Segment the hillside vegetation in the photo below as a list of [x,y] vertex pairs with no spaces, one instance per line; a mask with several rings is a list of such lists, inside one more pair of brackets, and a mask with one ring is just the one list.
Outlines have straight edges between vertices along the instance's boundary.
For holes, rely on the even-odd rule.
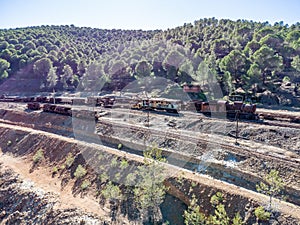
[[22,92],[22,87],[30,86],[31,91],[47,91],[104,90],[109,91],[120,90],[130,82],[149,76],[160,76],[180,84],[196,81],[204,81],[215,75],[224,95],[228,95],[238,90],[243,90],[250,95],[259,97],[263,103],[274,104],[295,105],[299,104],[300,62],[300,22],[289,26],[280,21],[272,25],[267,22],[263,23],[243,20],[232,21],[226,19],[218,20],[214,18],[196,20],[193,24],[188,24],[164,31],[120,30],[108,30],[69,26],[43,26],[0,30],[0,90],[4,91],[15,90],[9,88],[16,83],[17,89]]

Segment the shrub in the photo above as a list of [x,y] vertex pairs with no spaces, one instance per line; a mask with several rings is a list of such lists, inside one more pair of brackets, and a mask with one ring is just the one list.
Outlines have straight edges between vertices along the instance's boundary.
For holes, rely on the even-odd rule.
[[207,219],[204,214],[200,212],[200,207],[197,203],[195,195],[193,195],[191,200],[190,205],[189,205],[187,210],[185,210],[183,215],[185,224],[191,225],[195,225],[206,224]]
[[97,159],[98,157],[99,162],[100,161],[105,157],[100,153],[99,152]]
[[40,162],[43,158],[44,160],[44,154],[43,149],[39,149],[35,154],[33,157],[33,162],[36,163]]
[[87,172],[85,168],[81,165],[79,163],[78,168],[77,166],[75,173],[74,171],[74,176],[78,179],[79,179],[85,176]]
[[223,194],[221,192],[217,192],[216,194],[211,197],[210,203],[214,206],[215,206],[223,202]]
[[260,184],[256,185],[256,187],[257,191],[267,195],[269,196],[269,206],[271,209],[272,205],[272,201],[274,197],[284,197],[281,195],[280,194],[284,187],[285,183],[281,178],[279,175],[279,171],[272,169],[264,178],[264,182],[260,182]]
[[122,169],[126,169],[129,165],[129,164],[126,159],[122,159],[122,160],[120,164],[120,168]]
[[105,166],[103,165],[99,165],[99,170],[101,171],[105,170]]
[[84,180],[81,185],[81,189],[84,190],[88,188],[91,184],[91,182],[87,180]]
[[58,169],[56,165],[54,168],[53,166],[52,173],[55,174],[58,172]]
[[260,206],[256,208],[254,214],[255,212],[255,215],[258,220],[265,221],[269,220],[271,215],[270,212],[267,212],[265,211],[263,206]]
[[113,158],[111,162],[111,167],[117,167],[118,163],[118,162],[117,158]]
[[118,200],[122,199],[122,195],[121,191],[119,187],[115,185],[110,181],[106,186],[101,192],[101,193],[105,199]]
[[178,175],[180,176],[177,177],[177,180],[178,184],[182,186],[184,181],[183,182],[184,172],[180,172],[182,173]]
[[70,168],[72,165],[74,161],[74,158],[71,153],[68,153],[68,155],[65,162],[66,168]]
[[128,174],[125,181],[125,185],[128,186],[134,186],[136,183],[136,175],[133,173],[129,173],[131,174]]
[[242,217],[241,217],[239,212],[238,211],[235,215],[235,216],[232,221],[232,225],[243,225],[243,221]]
[[102,183],[106,182],[109,178],[106,172],[105,172],[101,174],[100,173],[99,178],[100,182]]
[[121,176],[121,174],[119,172],[115,174],[115,181],[119,181]]
[[210,216],[211,222],[211,224],[220,224],[229,225],[230,219],[227,214],[226,209],[225,211],[225,206],[222,204],[218,204],[215,208],[215,214],[214,216]]
[[191,185],[194,189],[197,185],[197,183],[196,182],[192,182]]
[[60,168],[62,170],[64,170],[65,169],[65,165],[61,165]]
[[290,78],[287,76],[285,76],[282,81],[283,83],[287,83],[290,82]]

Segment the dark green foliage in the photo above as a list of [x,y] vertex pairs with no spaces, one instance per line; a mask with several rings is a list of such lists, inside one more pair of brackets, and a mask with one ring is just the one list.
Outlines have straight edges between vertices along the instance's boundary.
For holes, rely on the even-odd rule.
[[160,211],[159,206],[164,200],[167,188],[164,184],[164,180],[166,179],[165,168],[160,164],[166,160],[161,156],[162,150],[154,146],[149,150],[144,152],[144,160],[145,164],[138,167],[134,177],[127,177],[127,183],[132,183],[132,179],[136,179],[134,191],[135,200],[139,208],[144,219],[152,224],[154,224],[160,219],[158,215]]
[[202,207],[197,204],[197,200],[193,194],[192,199],[189,206],[187,210],[184,211],[184,221],[186,225],[217,225],[215,224],[224,225],[240,225],[244,224],[239,212],[238,211],[232,219],[231,220],[227,214],[225,205],[224,204],[224,200],[225,200],[223,195],[221,192],[217,192],[216,194],[212,196],[210,202],[214,208],[214,213],[206,216],[206,215],[201,212],[201,208]]
[[276,52],[271,48],[265,45],[262,46],[262,47],[253,54],[253,63],[257,64],[258,65],[260,70],[261,70],[262,79],[264,84],[268,76],[274,75],[272,74],[275,72],[277,72],[281,70],[283,61],[282,62],[282,57],[276,54]]
[[105,199],[110,200],[116,201],[117,200],[121,200],[123,196],[122,197],[122,193],[120,189],[117,185],[115,185],[110,181],[109,180],[108,185],[107,183],[105,187],[101,192],[101,193]]
[[247,70],[247,60],[245,56],[241,51],[237,50],[232,50],[231,52],[220,61],[220,69],[225,72],[229,72],[232,78],[238,83],[241,77]]
[[194,195],[193,195],[192,199],[188,208],[188,209],[184,211],[184,215],[183,215],[185,219],[184,222],[187,225],[205,225],[207,220],[206,216],[202,213],[200,211],[200,206],[195,202],[197,201]]
[[114,90],[121,89],[134,79],[152,75],[157,76],[162,76],[178,83],[190,82],[201,73],[198,68],[202,58],[211,71],[204,76],[209,77],[215,75],[224,93],[228,94],[239,87],[250,92],[253,85],[263,85],[263,89],[269,89],[268,83],[282,78],[281,73],[295,71],[295,77],[299,76],[299,66],[300,42],[299,23],[287,27],[281,22],[273,24],[243,20],[233,21],[226,19],[205,18],[183,26],[163,31],[104,30],[71,26],[47,26],[0,30],[0,83],[14,74],[18,76],[27,77],[34,75],[41,79],[41,88],[49,91],[54,89],[58,91],[67,90],[72,91],[79,87],[87,91],[96,90]]
[[48,74],[52,66],[52,63],[50,59],[46,58],[42,58],[42,59],[36,61],[33,65],[33,69],[34,73],[37,77],[41,76],[42,78],[47,77]]
[[64,89],[68,90],[68,88],[72,85],[73,81],[73,71],[71,67],[67,64],[66,64],[63,69],[63,73],[60,78],[60,82],[62,83]]
[[298,41],[300,37],[300,30],[294,30],[290,31],[288,34],[287,32],[286,39],[289,43],[290,42]]
[[10,64],[7,60],[3,59],[0,58],[0,80],[3,79],[7,78],[8,76],[7,70],[9,69],[10,65]]
[[272,199],[275,197],[282,197],[280,194],[283,189],[285,184],[281,177],[279,175],[279,171],[275,170],[272,170],[265,176],[264,181],[265,182],[261,182],[257,185],[256,186],[257,191],[258,191],[269,196],[269,208],[272,208]]
[[[113,51],[120,43],[132,40],[146,40],[152,38],[157,31],[137,31],[107,30],[87,28],[82,28],[71,26],[42,26],[40,27],[32,27],[4,30],[0,30],[0,58],[5,60],[12,65],[11,70],[2,71],[2,78],[9,77],[15,71],[21,70],[29,64],[33,70],[31,71],[26,70],[26,74],[19,74],[23,76],[29,76],[34,72],[35,76],[40,76],[45,87],[54,87],[61,90],[66,89],[71,89],[77,86],[79,81],[76,75],[80,77],[85,73],[88,65],[95,61],[97,61],[104,52]],[[51,68],[46,65],[45,58],[49,59],[52,65],[57,68],[55,72],[58,82],[54,82],[46,83],[44,79]],[[64,66],[70,66],[72,75],[65,77]],[[52,70],[51,77],[55,77]],[[41,60],[45,63],[36,62]],[[123,50],[120,47],[120,52]],[[57,79],[52,78],[52,81]]]
[[9,43],[7,41],[4,41],[0,42],[0,49],[1,51],[5,49],[9,46]]
[[261,46],[257,41],[253,40],[249,42],[248,42],[245,47],[244,50],[245,53],[248,57],[258,50]]
[[137,78],[147,77],[150,76],[152,68],[152,65],[145,61],[141,61],[139,62],[138,62],[135,68],[135,72],[137,76]]

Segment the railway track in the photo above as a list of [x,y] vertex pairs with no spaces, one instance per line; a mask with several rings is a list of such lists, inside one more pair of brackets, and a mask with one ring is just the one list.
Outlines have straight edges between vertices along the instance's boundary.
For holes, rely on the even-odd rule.
[[[259,151],[261,150],[254,150],[246,146],[234,146],[230,144],[219,142],[221,141],[215,141],[216,137],[211,135],[206,134],[206,138],[200,136],[200,134],[195,135],[195,133],[191,134],[191,132],[179,130],[181,131],[177,131],[173,130],[168,133],[168,138],[171,138],[175,140],[182,140],[187,141],[193,143],[198,143],[202,145],[206,146],[210,144],[216,145],[225,150],[249,157],[256,157],[260,159],[264,159],[271,162],[274,160],[283,164],[287,164],[292,167],[298,169],[300,168],[300,158],[291,158],[287,156],[283,155],[279,155],[278,153],[268,151],[267,154]],[[119,122],[115,122],[108,119],[102,119],[98,120],[100,124],[111,126],[115,128],[125,129],[129,129],[137,132],[140,131],[145,132],[145,133],[150,131],[152,135],[161,136],[162,131],[160,129],[150,128],[144,127],[139,125],[135,125]]]
[[[195,137],[195,133],[190,133],[192,132],[180,130],[180,133],[174,130],[168,133],[168,137],[175,139],[175,140],[184,138],[184,140],[187,140],[193,143],[199,143],[206,145],[209,143],[218,144],[220,147],[239,154],[245,155],[255,156],[259,158],[263,157],[269,160],[273,160],[275,159],[283,163],[288,163],[292,165],[297,168],[299,167],[299,159],[290,158],[286,159],[281,154],[279,157],[277,153],[273,154],[272,152],[268,152],[269,156],[265,154],[260,153],[250,148],[243,146],[244,147],[234,146],[217,142],[213,140],[213,136],[209,141],[199,137]],[[123,128],[127,128],[139,130],[145,132],[149,130],[149,128],[133,125],[127,124],[123,124],[119,122],[115,122],[106,120],[106,121],[100,118],[101,123],[109,123],[115,127]],[[111,112],[124,113],[135,115],[141,115],[146,116],[145,113],[140,111],[121,108],[115,109],[104,109]],[[264,121],[260,122],[255,122],[256,124],[263,125],[277,126],[286,127],[291,127],[291,124],[286,122],[272,121]],[[189,116],[190,118],[199,119],[199,117],[203,119],[225,121],[221,119],[207,117],[198,113],[188,112],[184,112],[182,116]],[[161,136],[161,130],[156,130],[152,129],[150,132],[158,136]],[[156,113],[152,115],[166,117],[165,113]],[[244,121],[244,120],[240,122],[247,123],[253,123],[253,121]],[[299,128],[299,124],[294,124],[293,128]],[[95,108],[92,110],[101,111],[101,108]],[[80,107],[76,106],[77,111]],[[176,117],[180,116],[182,115],[176,115]]]
[[[249,157],[255,157],[261,160],[264,160],[272,163],[276,161],[282,165],[288,165],[294,169],[299,170],[300,166],[300,159],[283,158],[271,152],[265,153],[260,152],[244,146],[235,146],[227,143],[223,143],[211,135],[194,135],[196,134],[189,131],[183,131],[181,130],[177,131],[173,129],[167,132],[167,137],[171,139],[178,140],[182,140],[194,143],[199,143],[202,145],[206,146],[209,144],[214,144],[219,146],[223,149],[234,153],[238,155],[241,155]],[[162,130],[155,128],[150,128],[142,126],[125,123],[120,122],[112,121],[108,118],[100,117],[98,121],[97,126],[105,125],[112,126],[118,129],[129,129],[136,132],[149,132],[150,129],[152,134],[157,136],[161,136]],[[255,180],[243,180],[245,188],[249,188],[249,184],[251,181],[251,186],[254,191],[255,189]],[[200,163],[201,159],[193,156],[188,156],[196,162],[198,161]],[[133,115],[140,115],[142,112],[137,111],[133,111]],[[212,165],[212,168],[216,169],[217,168],[222,168],[218,165]],[[230,183],[235,183],[235,181],[230,181],[224,180]],[[24,124],[20,125],[24,127]],[[247,174],[245,171],[245,177]],[[234,170],[232,173],[235,174]],[[188,169],[191,170],[191,168]]]
[[[255,123],[261,125],[267,125],[271,126],[284,127],[300,129],[300,113],[293,113],[277,112],[268,110],[266,111],[258,109],[260,120],[240,120],[240,122],[251,123]],[[180,116],[180,115],[197,117],[202,116],[201,118],[219,120],[215,117],[209,117],[197,112],[182,111],[179,115],[174,114],[170,113],[160,112],[155,112],[155,115],[158,116],[161,114],[171,116]],[[81,102],[76,103],[76,100],[73,106],[71,100],[67,101],[68,104],[66,106],[66,99],[62,98],[64,99],[63,104],[56,104],[62,106],[76,108],[82,108],[86,107],[87,108],[99,110],[98,107],[93,107],[92,108],[93,104],[79,105],[83,103],[81,98]],[[131,113],[135,110],[130,110],[128,107],[129,102],[128,101],[124,102],[116,102],[113,106],[113,110],[117,110],[119,111],[124,110],[127,106],[126,113]],[[26,99],[26,101],[19,102],[14,98],[8,98],[6,99],[0,99],[1,102],[12,103],[23,104],[27,104],[30,99]],[[221,118],[227,121],[232,121],[232,119]],[[45,104],[44,102],[40,104]]]
[[[97,125],[98,126],[107,125],[105,126],[115,127],[112,129],[125,129],[125,132],[137,133],[142,132],[144,133],[149,132],[154,136],[188,142],[199,143],[201,144],[200,148],[209,144],[214,145],[218,145],[224,152],[238,156],[243,158],[243,161],[249,158],[257,159],[264,164],[266,163],[273,166],[278,166],[280,171],[283,167],[288,167],[288,170],[295,174],[300,174],[300,157],[296,158],[292,158],[280,155],[276,152],[268,151],[261,151],[261,149],[254,149],[249,146],[248,147],[243,145],[237,146],[233,144],[218,141],[214,135],[208,135],[205,137],[199,137],[202,135],[192,135],[188,132],[174,131],[167,131],[167,135],[162,135],[161,129],[149,128],[139,125],[135,125],[112,121],[108,119],[101,119]],[[193,171],[199,166],[207,166],[206,170],[197,172],[203,173],[204,172],[213,177],[251,190],[256,191],[256,184],[263,181],[260,172],[250,172],[242,166],[227,167],[225,160],[223,162],[218,160],[216,162],[213,155],[212,161],[203,162],[203,160],[200,155],[189,155],[180,151],[168,151],[163,149],[163,155],[169,159],[169,156],[171,158],[170,163],[173,164],[172,158],[185,161],[184,168]],[[299,199],[300,193],[299,188],[299,184],[295,184],[295,186],[287,186],[284,195],[288,197],[288,201],[298,204],[300,203]],[[120,140],[118,135],[111,134],[107,136],[117,139],[116,143],[122,143],[122,137]],[[142,151],[140,152],[133,154],[141,154]]]
[[[151,116],[170,116],[175,118],[178,117],[178,118],[183,117],[188,117],[192,119],[201,119],[218,121],[235,122],[235,118],[229,119],[225,118],[212,117],[206,116],[200,113],[195,112],[183,111],[181,113],[177,114],[168,113],[160,112],[155,112],[151,111],[149,112]],[[239,119],[239,122],[250,124],[265,125],[269,126],[284,127],[291,128],[300,129],[300,123],[296,122],[292,122],[288,121],[263,119],[257,120],[251,120]],[[111,109],[107,109],[105,110],[111,113],[123,113],[126,115],[136,115],[147,116],[145,111],[141,111],[128,109],[120,108],[115,108]]]
[[[264,118],[263,119],[255,120],[251,120],[239,119],[239,122],[250,124],[264,125],[271,126],[284,127],[300,129],[300,123],[296,122],[293,122],[285,120],[272,120]],[[211,117],[203,116],[200,118],[204,118],[208,120],[214,120],[231,122],[235,122],[235,118],[231,119],[222,118],[222,119],[215,117]],[[196,116],[198,114],[199,116],[199,113],[189,112],[184,112],[184,115]],[[261,117],[263,117],[263,114],[261,114]]]

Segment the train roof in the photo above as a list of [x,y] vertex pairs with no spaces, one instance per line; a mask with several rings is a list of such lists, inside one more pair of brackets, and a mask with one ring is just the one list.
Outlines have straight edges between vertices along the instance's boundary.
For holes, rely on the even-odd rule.
[[181,100],[175,99],[161,98],[142,98],[139,100],[143,100],[148,101],[146,100],[155,101],[159,101],[174,102],[181,102]]

